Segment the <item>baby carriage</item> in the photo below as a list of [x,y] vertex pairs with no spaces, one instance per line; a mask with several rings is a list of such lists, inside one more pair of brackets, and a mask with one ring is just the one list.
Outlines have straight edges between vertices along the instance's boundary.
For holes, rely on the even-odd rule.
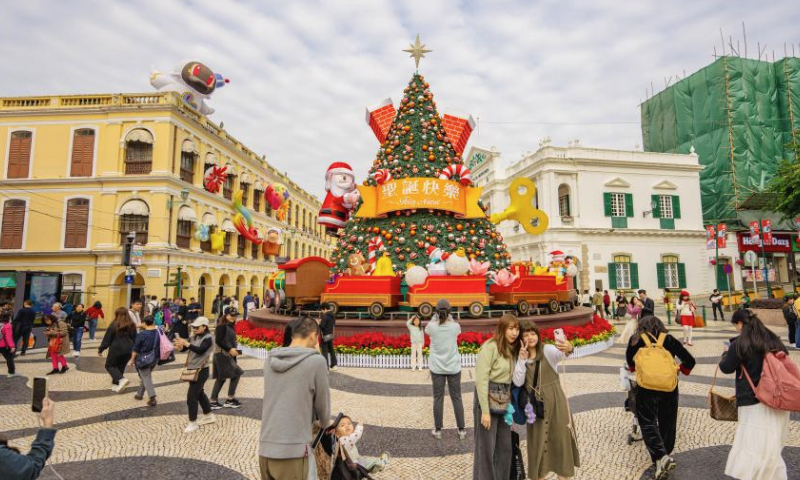
[[638,388],[636,381],[635,374],[629,372],[627,365],[623,365],[620,369],[620,382],[622,390],[627,392],[627,397],[624,403],[624,411],[632,413],[632,420],[631,431],[627,436],[627,444],[630,445],[643,440],[639,427],[636,412],[636,395]]

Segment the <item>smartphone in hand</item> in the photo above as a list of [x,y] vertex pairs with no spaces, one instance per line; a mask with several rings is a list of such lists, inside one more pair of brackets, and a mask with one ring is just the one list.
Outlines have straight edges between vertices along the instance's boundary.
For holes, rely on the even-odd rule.
[[43,401],[48,395],[48,379],[45,377],[35,377],[33,380],[32,399],[31,406],[33,412],[40,413],[43,407]]
[[554,331],[554,337],[557,343],[568,343],[568,341],[565,334],[564,333],[563,329],[559,328],[555,330]]

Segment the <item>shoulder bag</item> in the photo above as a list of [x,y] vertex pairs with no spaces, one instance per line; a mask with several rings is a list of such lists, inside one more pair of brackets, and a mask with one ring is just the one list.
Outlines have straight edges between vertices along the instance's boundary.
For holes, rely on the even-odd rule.
[[719,368],[717,365],[709,392],[709,400],[710,414],[711,418],[720,421],[738,421],[738,413],[735,395],[727,396],[714,391]]
[[208,361],[208,357],[204,360],[200,368],[194,369],[189,369],[185,367],[188,363],[189,356],[187,353],[187,356],[184,368],[181,372],[180,377],[180,381],[192,382],[196,382],[198,379],[200,371],[205,368]]
[[[509,401],[511,400],[511,384],[493,382],[489,380],[488,389],[489,410],[491,414],[500,415],[507,415]],[[509,359],[509,363],[513,375],[513,359]],[[492,360],[492,365],[496,358]]]

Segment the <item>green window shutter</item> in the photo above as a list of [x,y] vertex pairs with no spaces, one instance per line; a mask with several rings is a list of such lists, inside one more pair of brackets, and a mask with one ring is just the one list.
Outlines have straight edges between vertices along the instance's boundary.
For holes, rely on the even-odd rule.
[[679,263],[677,264],[678,268],[678,275],[679,287],[683,289],[687,288],[685,263]]
[[630,263],[631,288],[634,290],[638,290],[640,288],[639,285],[638,263]]
[[665,267],[664,263],[657,263],[657,280],[659,289],[664,289],[666,286],[666,280],[665,275],[666,277]]
[[606,193],[603,193],[604,202],[605,216],[607,217],[611,217],[612,215],[612,203],[611,196],[612,194],[608,192],[604,192]]
[[659,195],[652,195],[651,198],[651,205],[656,205],[656,207],[652,210],[652,214],[653,218],[659,218],[661,217],[660,208],[660,200]]
[[626,217],[630,218],[634,217],[634,209],[632,197],[632,194],[625,194]]
[[678,196],[672,196],[673,216],[674,219],[679,219],[681,218],[680,197]]
[[617,288],[616,267],[616,263],[608,263],[609,289],[616,290]]

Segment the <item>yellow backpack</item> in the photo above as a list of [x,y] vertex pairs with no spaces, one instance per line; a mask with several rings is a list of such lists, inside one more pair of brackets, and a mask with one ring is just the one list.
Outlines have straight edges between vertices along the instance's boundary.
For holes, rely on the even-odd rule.
[[655,391],[672,392],[678,385],[678,372],[679,368],[674,359],[673,355],[662,346],[667,335],[661,332],[655,344],[651,342],[648,334],[642,334],[641,336],[645,343],[645,347],[639,349],[634,358],[636,370],[636,378],[638,386]]

